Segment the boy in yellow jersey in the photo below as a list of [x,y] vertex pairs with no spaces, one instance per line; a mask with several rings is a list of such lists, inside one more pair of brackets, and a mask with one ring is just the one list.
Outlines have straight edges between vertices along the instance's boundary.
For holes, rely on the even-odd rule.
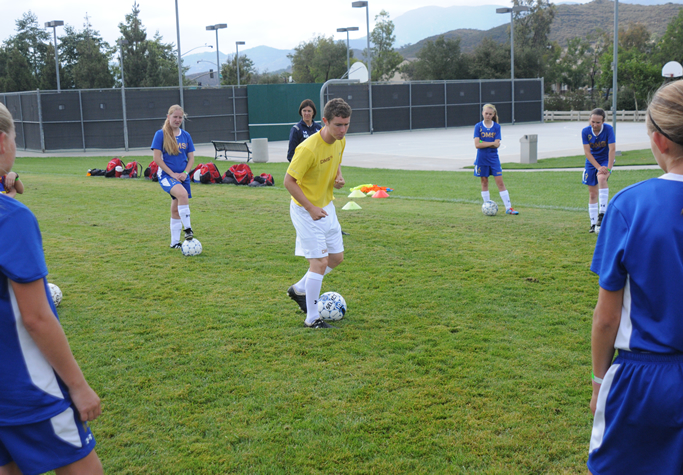
[[305,325],[310,328],[335,328],[322,320],[318,313],[317,304],[322,285],[323,277],[343,261],[343,238],[333,202],[333,188],[342,188],[345,183],[341,170],[341,163],[346,141],[345,136],[349,128],[351,108],[344,100],[337,98],[329,101],[325,106],[322,119],[325,126],[319,132],[311,136],[297,147],[284,179],[284,186],[291,193],[290,215],[297,234],[296,238],[295,255],[305,257],[309,263],[309,269],[302,279],[288,289],[288,294],[306,314]]

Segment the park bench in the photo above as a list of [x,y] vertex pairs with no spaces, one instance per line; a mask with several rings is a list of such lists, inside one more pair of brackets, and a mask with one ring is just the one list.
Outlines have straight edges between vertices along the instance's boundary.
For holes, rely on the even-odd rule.
[[218,141],[212,140],[215,150],[215,159],[218,160],[220,159],[220,155],[222,152],[222,159],[227,160],[227,152],[240,152],[247,153],[247,162],[251,161],[251,150],[248,142],[232,141]]

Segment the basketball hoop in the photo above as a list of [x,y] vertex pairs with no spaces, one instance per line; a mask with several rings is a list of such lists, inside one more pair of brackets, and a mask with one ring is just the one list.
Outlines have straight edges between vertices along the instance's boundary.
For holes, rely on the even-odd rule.
[[683,76],[683,66],[679,63],[675,61],[671,61],[666,63],[662,69],[662,76],[668,78],[680,77]]

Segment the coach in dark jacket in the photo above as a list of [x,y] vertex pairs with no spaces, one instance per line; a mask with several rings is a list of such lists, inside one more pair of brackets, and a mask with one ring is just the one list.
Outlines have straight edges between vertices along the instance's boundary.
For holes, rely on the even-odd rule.
[[305,99],[301,104],[299,108],[299,115],[303,118],[300,122],[293,126],[290,132],[289,141],[289,147],[287,156],[288,162],[292,160],[296,147],[310,136],[318,132],[323,127],[313,120],[317,113],[316,107],[313,101],[309,99]]

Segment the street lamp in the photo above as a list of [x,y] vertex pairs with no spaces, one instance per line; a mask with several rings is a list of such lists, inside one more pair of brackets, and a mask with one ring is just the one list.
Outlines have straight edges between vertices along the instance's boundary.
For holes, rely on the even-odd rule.
[[339,28],[338,27],[337,32],[346,32],[347,34],[347,75],[350,69],[350,56],[349,49],[350,51],[349,40],[349,31],[357,31],[360,29],[357,27],[348,27],[344,28]]
[[213,45],[209,45],[205,43],[205,45],[201,46],[195,47],[181,54],[184,56],[193,51],[197,49],[206,47],[211,48],[213,48]]
[[55,58],[56,71],[57,87],[57,91],[60,92],[60,85],[59,66],[58,53],[56,33],[56,27],[65,25],[63,21],[51,21],[45,23],[45,28],[53,27],[54,38]]
[[237,85],[239,88],[240,84],[240,74],[239,69],[240,71],[239,64],[239,45],[245,45],[245,41],[236,41],[236,59],[237,79]]
[[[208,31],[215,30],[216,34],[216,51],[217,59],[216,63],[218,74],[219,79],[220,77],[220,61],[219,57],[218,34],[218,30],[227,28],[227,24],[216,24],[214,25],[206,26],[206,30]],[[220,85],[220,80],[219,83]]]
[[503,14],[510,13],[511,20],[510,23],[511,41],[510,39],[511,49],[511,79],[512,99],[511,103],[512,105],[512,124],[514,125],[515,121],[514,104],[514,96],[515,92],[514,83],[515,78],[514,73],[514,28],[513,13],[525,11],[530,11],[530,7],[526,6],[515,6],[511,8],[497,8],[495,13]]
[[123,118],[124,138],[124,142],[125,150],[128,151],[128,137],[127,122],[126,111],[125,88],[124,72],[123,57],[123,45],[129,44],[128,40],[124,39],[119,39],[117,42],[119,46],[120,50],[120,58],[121,80],[122,108]]
[[352,8],[366,8],[367,41],[367,51],[368,71],[369,79],[368,83],[369,93],[369,125],[371,135],[373,132],[373,122],[372,99],[372,78],[371,59],[370,40],[369,17],[369,8],[368,1],[356,1],[352,2]]

